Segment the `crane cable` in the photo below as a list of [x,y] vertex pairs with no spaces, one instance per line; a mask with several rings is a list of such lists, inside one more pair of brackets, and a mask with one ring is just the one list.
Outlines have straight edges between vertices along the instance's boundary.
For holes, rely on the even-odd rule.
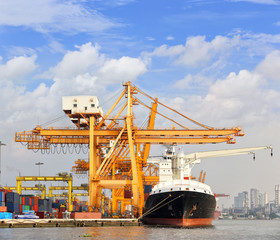
[[43,126],[44,126],[54,123],[67,117],[67,115],[65,114],[63,115],[62,115],[54,119],[48,121],[40,125]]

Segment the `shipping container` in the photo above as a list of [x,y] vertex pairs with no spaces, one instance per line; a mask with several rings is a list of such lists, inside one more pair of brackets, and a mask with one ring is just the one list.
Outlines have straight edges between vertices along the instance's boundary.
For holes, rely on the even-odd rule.
[[54,208],[58,209],[60,206],[60,204],[58,203],[53,203],[52,206],[52,208]]
[[7,207],[5,206],[0,206],[0,212],[7,212]]
[[31,199],[27,196],[25,196],[25,204],[23,205],[29,205],[30,201],[29,199]]
[[38,205],[34,205],[34,211],[37,212],[38,212]]
[[9,212],[14,212],[15,214],[19,214],[19,203],[10,202],[6,202],[7,210]]
[[34,198],[34,206],[37,205],[38,205],[38,197],[34,197],[33,200]]
[[66,207],[60,207],[59,210],[61,212],[65,212],[66,211]]
[[0,212],[0,219],[13,219],[13,213],[7,212]]
[[5,200],[5,193],[4,192],[0,192],[0,202],[4,202]]
[[59,204],[65,204],[66,203],[65,200],[59,200],[59,202],[58,200]]
[[101,219],[102,216],[101,212],[73,212],[70,214],[70,218],[75,219]]
[[6,195],[6,200],[5,200],[8,204],[8,202],[11,203],[18,203],[19,205],[19,194],[14,192],[7,192]]
[[37,212],[36,214],[40,219],[44,219],[45,218],[44,214],[45,216],[44,212]]

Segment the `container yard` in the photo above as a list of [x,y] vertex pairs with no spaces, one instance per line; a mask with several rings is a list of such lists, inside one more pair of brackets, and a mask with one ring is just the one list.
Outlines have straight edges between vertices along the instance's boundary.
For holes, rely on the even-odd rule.
[[53,201],[50,199],[42,199],[39,197],[28,195],[20,195],[17,193],[10,190],[0,189],[1,204],[0,209],[0,228],[29,227],[75,227],[98,226],[141,226],[137,219],[114,219],[102,218],[101,212],[86,212],[87,208],[87,202],[79,202],[75,201],[73,202],[74,210],[73,212],[67,212],[68,206],[65,200],[57,200]]

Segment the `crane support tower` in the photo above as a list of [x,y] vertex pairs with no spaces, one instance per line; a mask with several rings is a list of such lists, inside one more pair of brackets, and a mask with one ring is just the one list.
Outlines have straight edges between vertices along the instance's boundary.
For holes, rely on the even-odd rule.
[[[104,116],[96,97],[87,96],[81,99],[78,97],[68,97],[63,99],[63,107],[64,111],[75,125],[76,129],[64,128],[56,129],[52,127],[46,128],[39,126],[30,131],[18,132],[15,135],[15,142],[25,142],[28,149],[47,151],[52,152],[54,146],[84,145],[89,147],[89,208],[92,210],[101,208],[102,189],[113,189],[112,193],[113,202],[119,191],[127,190],[131,190],[131,201],[134,208],[134,212],[141,215],[144,203],[144,172],[147,165],[147,159],[149,155],[151,144],[164,144],[168,145],[183,144],[187,144],[226,143],[231,144],[235,143],[234,136],[244,136],[243,132],[240,127],[224,128],[216,128],[207,126],[194,120],[150,96],[135,86],[130,82],[123,83],[124,89],[116,101]],[[164,124],[170,124],[164,128],[155,127],[155,117],[164,119]],[[147,123],[144,127],[139,126],[139,120],[142,121],[145,114],[143,109],[148,111]],[[199,128],[191,128],[186,126],[186,122],[197,125]],[[137,104],[143,108],[136,108]],[[139,97],[146,98],[143,100]]]

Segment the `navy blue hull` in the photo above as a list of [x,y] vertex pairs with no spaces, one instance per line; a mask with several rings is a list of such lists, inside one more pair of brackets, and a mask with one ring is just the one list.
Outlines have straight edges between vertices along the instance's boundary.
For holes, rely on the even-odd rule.
[[144,224],[159,225],[163,225],[186,226],[190,227],[193,226],[206,226],[211,225],[213,219],[216,206],[216,200],[214,196],[209,194],[199,192],[189,191],[176,191],[172,192],[166,192],[155,194],[150,195],[147,200],[145,205],[143,221]]

